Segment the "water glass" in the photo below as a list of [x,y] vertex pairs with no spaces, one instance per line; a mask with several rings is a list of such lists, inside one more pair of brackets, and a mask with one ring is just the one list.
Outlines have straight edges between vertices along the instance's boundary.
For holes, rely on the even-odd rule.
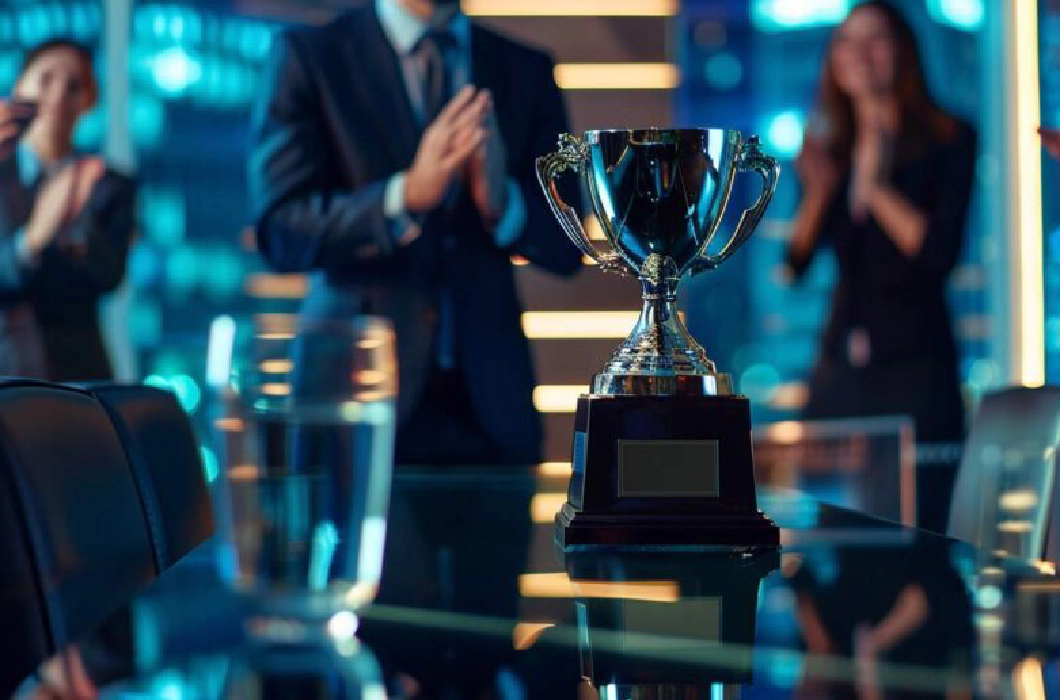
[[294,642],[315,625],[350,627],[349,613],[371,601],[377,590],[382,566],[390,488],[395,426],[396,366],[393,329],[387,320],[375,317],[357,317],[342,321],[295,320],[291,317],[269,316],[258,319],[241,366],[234,371],[234,392],[238,395],[244,444],[238,463],[228,465],[234,541],[237,560],[235,586],[256,600],[255,633],[275,639],[290,636]]

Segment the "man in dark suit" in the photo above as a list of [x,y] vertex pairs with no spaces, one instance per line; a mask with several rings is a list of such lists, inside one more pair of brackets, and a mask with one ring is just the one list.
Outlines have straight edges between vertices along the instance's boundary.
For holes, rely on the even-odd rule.
[[517,255],[558,274],[573,274],[581,265],[576,249],[566,241],[538,189],[533,159],[555,149],[557,135],[569,129],[549,57],[471,23],[452,0],[376,0],[319,28],[289,30],[278,37],[254,120],[254,141],[250,164],[250,188],[259,246],[268,263],[281,272],[314,272],[302,313],[308,319],[339,319],[367,313],[390,317],[396,329],[400,378],[398,462],[532,462],[540,459],[541,423],[532,405],[533,373],[509,256]]

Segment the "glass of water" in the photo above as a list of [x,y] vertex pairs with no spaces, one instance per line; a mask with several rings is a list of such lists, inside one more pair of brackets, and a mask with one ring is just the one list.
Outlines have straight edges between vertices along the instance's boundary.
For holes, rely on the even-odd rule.
[[293,642],[325,630],[332,638],[351,636],[357,627],[354,611],[374,599],[381,573],[392,468],[397,377],[393,329],[387,320],[376,317],[316,321],[276,315],[259,317],[234,383],[239,399],[244,443],[240,462],[228,465],[234,543],[237,559],[235,586],[249,595],[256,611],[248,626],[253,635]]

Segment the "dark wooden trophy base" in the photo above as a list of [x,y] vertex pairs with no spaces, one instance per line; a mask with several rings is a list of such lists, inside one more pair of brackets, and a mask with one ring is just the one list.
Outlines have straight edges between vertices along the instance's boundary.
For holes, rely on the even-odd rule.
[[556,542],[566,550],[610,547],[625,549],[677,549],[749,551],[779,548],[779,531],[775,523],[757,510],[748,400],[740,396],[621,396],[583,395],[578,399],[572,455],[573,469],[566,502],[556,516]]

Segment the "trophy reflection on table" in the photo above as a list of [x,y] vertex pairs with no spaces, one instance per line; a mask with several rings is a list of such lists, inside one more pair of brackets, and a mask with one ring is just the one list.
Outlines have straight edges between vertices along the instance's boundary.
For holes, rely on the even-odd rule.
[[[776,550],[752,557],[712,553],[604,552],[568,551],[562,556],[575,593],[581,673],[603,698],[737,698],[753,681],[756,616],[761,581],[779,567],[780,557]],[[580,595],[582,588],[611,585],[623,595],[607,596],[594,589]]]
[[[642,129],[587,131],[583,136],[561,135],[559,151],[537,159],[538,179],[556,216],[573,243],[604,270],[638,277],[642,286],[643,310],[631,333],[591,382],[591,392],[578,398],[568,500],[556,517],[556,540],[566,548],[609,546],[641,548],[672,547],[752,551],[780,546],[777,527],[756,508],[748,399],[734,394],[730,376],[719,371],[676,313],[676,289],[680,276],[715,269],[749,238],[773,195],[779,171],[776,160],[761,152],[756,136],[745,141],[738,131],[714,129]],[[726,208],[737,171],[757,171],[764,184],[756,203],[742,213],[731,237],[714,254],[708,251]],[[577,213],[560,198],[554,179],[568,169],[582,174],[606,240],[606,249],[598,249],[587,237]]]

